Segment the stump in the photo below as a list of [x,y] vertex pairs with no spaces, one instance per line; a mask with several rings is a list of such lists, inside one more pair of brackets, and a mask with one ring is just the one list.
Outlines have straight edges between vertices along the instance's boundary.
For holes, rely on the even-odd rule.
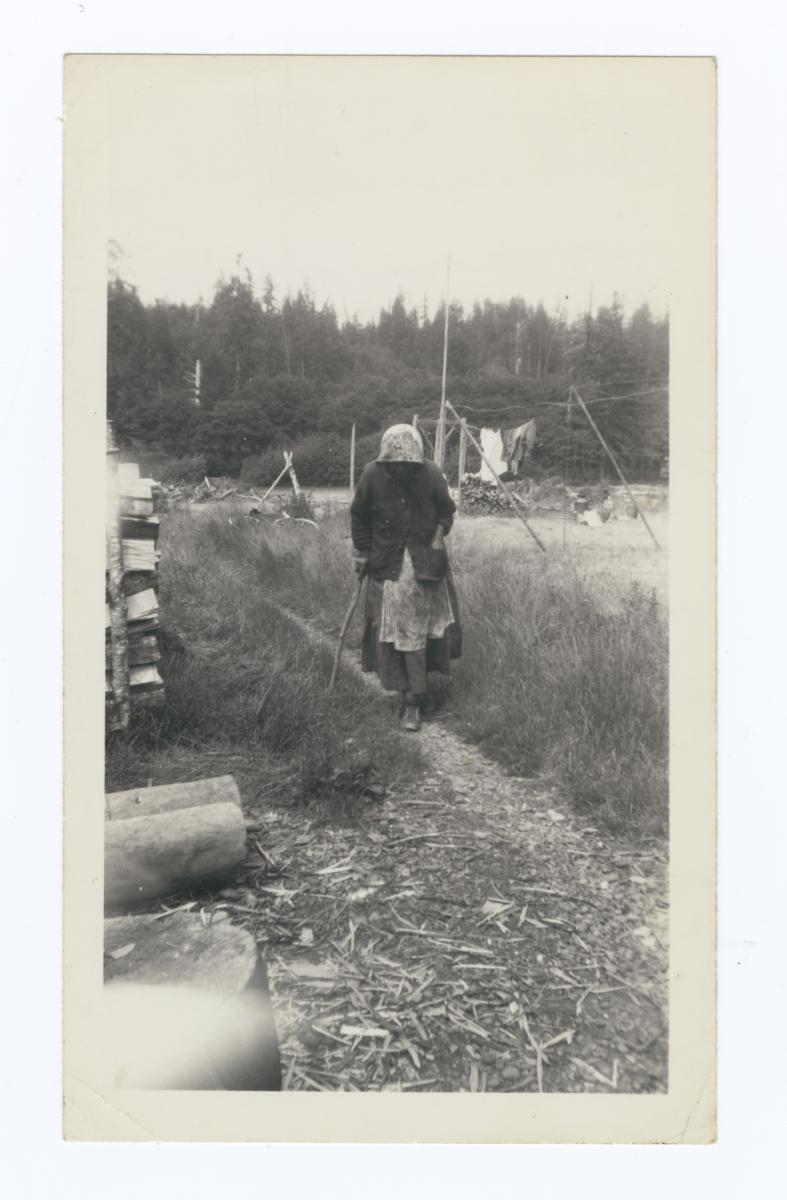
[[115,1087],[190,1090],[280,1090],[281,1084],[280,1057],[265,967],[251,935],[227,922],[203,924],[199,916],[180,912],[160,918],[152,915],[130,916],[104,921],[104,1047]]

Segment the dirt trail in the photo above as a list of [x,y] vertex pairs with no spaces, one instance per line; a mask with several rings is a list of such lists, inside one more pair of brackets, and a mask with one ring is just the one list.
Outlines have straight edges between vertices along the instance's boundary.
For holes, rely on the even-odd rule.
[[[663,846],[615,840],[575,813],[548,781],[511,777],[436,720],[408,738],[418,741],[428,766],[417,783],[397,793],[364,792],[365,781],[349,780],[342,815],[305,808],[261,808],[251,813],[250,859],[241,882],[216,897],[216,907],[255,932],[268,964],[288,1089],[662,1092],[667,1087],[666,870]],[[287,613],[312,638],[327,640],[311,623]],[[372,681],[369,703],[394,705]],[[348,657],[343,666],[368,682]]]

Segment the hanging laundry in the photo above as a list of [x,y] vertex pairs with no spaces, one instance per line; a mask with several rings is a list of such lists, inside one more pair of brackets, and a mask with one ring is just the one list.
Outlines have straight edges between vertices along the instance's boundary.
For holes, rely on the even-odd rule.
[[503,450],[507,463],[507,468],[510,473],[518,475],[525,460],[530,458],[535,445],[537,428],[535,419],[531,419],[519,426],[502,431]]
[[[503,441],[500,431],[489,428],[482,428],[479,437],[481,447],[485,456],[498,475],[506,473],[508,466],[504,456]],[[494,480],[494,474],[482,457],[480,472],[477,473],[481,480]]]

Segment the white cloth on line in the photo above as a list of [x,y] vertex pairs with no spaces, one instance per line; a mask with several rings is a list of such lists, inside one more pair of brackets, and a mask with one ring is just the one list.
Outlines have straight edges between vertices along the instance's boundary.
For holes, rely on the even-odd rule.
[[[508,465],[504,455],[503,440],[500,431],[489,428],[482,428],[479,435],[481,447],[486,457],[499,475],[508,471]],[[486,461],[482,457],[480,470],[478,474],[481,480],[494,481],[494,476]]]

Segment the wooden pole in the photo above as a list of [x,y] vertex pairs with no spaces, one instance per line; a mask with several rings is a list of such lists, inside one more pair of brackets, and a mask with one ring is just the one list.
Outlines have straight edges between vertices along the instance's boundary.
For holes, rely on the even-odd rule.
[[446,392],[449,313],[450,297],[450,259],[447,268],[445,304],[444,339],[442,375],[442,384],[440,413],[435,438],[435,461],[442,471],[444,466],[445,442]]
[[446,401],[447,408],[462,425],[467,437],[486,463],[494,478],[507,496],[517,516],[524,525],[542,552],[547,553],[546,548],[526,519],[518,506],[518,501],[509,487],[502,481],[481,447],[467,427],[466,421],[462,421],[451,403]]
[[466,419],[462,418],[460,424],[459,460],[458,471],[458,507],[461,511],[462,503],[462,482],[465,474],[466,458],[466,442],[467,438]]
[[285,457],[285,466],[263,496],[257,503],[262,504],[276,487],[289,469],[289,465],[286,460],[286,454]]
[[285,464],[285,469],[289,474],[293,489],[296,498],[300,496],[301,491],[292,462],[292,453],[288,452],[284,452]]
[[357,607],[365,580],[365,574],[359,578],[341,628],[337,648],[335,654],[329,681],[329,688],[333,687],[337,677],[341,656],[351,622]]
[[428,434],[427,434],[423,423],[419,421],[417,426],[417,430],[422,440],[434,456],[436,448],[433,446]]
[[643,512],[638,504],[622,471],[614,455],[597,426],[576,388],[572,385],[570,389],[586,416],[592,428],[609,458],[615,470],[624,486],[631,501],[642,520],[656,548],[660,550],[660,545]]
[[351,433],[350,464],[350,492],[354,492],[355,480],[355,462],[356,440],[356,424],[353,422]]

